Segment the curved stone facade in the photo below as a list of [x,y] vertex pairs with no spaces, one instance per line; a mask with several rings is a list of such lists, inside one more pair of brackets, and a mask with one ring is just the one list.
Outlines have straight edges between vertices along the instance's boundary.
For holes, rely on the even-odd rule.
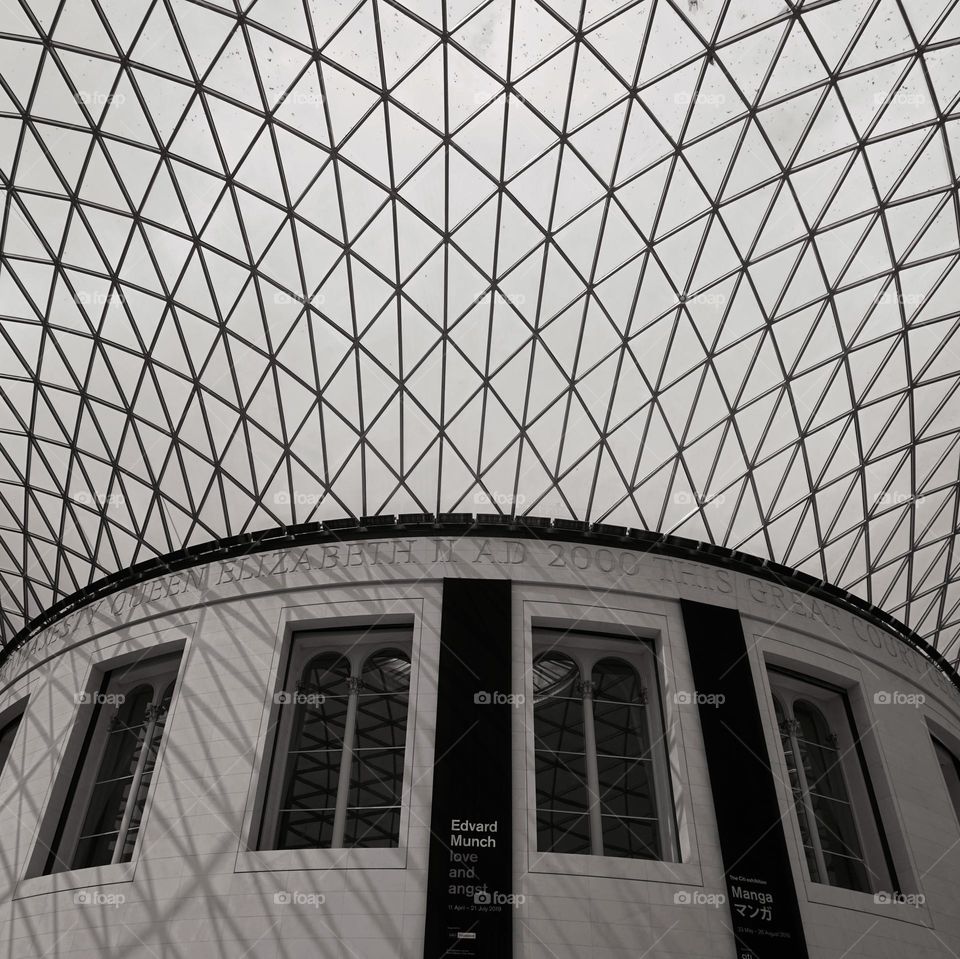
[[[731,871],[722,854],[715,791],[704,743],[711,690],[695,683],[683,601],[738,612],[783,829],[807,952],[812,957],[942,957],[960,950],[960,826],[931,738],[960,756],[960,690],[919,651],[857,614],[760,575],[612,546],[477,535],[453,539],[416,536],[301,546],[218,561],[148,580],[72,613],[27,643],[0,671],[0,726],[21,709],[24,713],[0,780],[0,943],[8,956],[194,956],[198,948],[223,956],[421,957],[425,954],[443,610],[445,578],[510,581],[510,689],[496,690],[510,714],[510,754],[488,776],[510,776],[512,873],[508,905],[515,956],[525,959],[648,956],[737,957],[728,895]],[[286,648],[295,633],[375,623],[403,623],[409,629],[410,689],[398,843],[392,848],[255,850],[255,835]],[[656,694],[662,705],[666,793],[675,853],[660,860],[538,851],[533,682],[534,630],[546,628],[642,639],[654,653]],[[82,749],[90,703],[106,670],[161,651],[178,651],[181,660],[131,861],[49,872],[40,852],[71,793],[69,769]],[[771,669],[843,690],[873,811],[896,888],[860,891],[811,880],[771,693]],[[488,955],[480,941],[465,939],[451,955]]]

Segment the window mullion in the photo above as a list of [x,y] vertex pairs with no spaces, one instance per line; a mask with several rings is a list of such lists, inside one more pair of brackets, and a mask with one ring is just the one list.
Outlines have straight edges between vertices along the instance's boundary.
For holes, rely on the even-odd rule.
[[587,778],[588,808],[592,855],[604,855],[600,799],[599,779],[593,705],[594,683],[590,680],[581,680],[579,685],[582,698],[584,717],[584,731],[585,761]]
[[[144,773],[145,768],[149,755],[154,734],[160,714],[160,702],[150,704],[147,708],[147,721],[135,771],[132,780],[120,827],[118,833],[111,862],[116,863],[121,860],[122,855]],[[162,688],[160,693],[162,697]]]
[[345,827],[351,775],[359,694],[362,682],[358,676],[352,676],[349,681],[349,694],[347,714],[344,727],[344,736],[338,782],[334,822],[331,843],[331,848],[340,848],[344,846]]
[[793,754],[796,759],[795,766],[809,825],[808,831],[813,848],[820,876],[819,881],[825,883],[829,882],[816,814],[813,805],[805,770],[803,754],[800,750],[799,740],[796,734],[796,729],[799,724],[797,720],[791,717],[787,721],[790,741]]

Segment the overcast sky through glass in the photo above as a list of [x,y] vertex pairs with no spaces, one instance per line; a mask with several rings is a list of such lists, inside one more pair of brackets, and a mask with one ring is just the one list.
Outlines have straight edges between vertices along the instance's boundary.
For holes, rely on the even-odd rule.
[[890,612],[955,659],[960,621],[957,553],[960,372],[957,189],[960,5],[954,0],[605,0],[517,0],[486,3],[374,0],[203,0],[9,0],[0,6],[0,503],[0,642],[45,608],[104,575],[179,548],[236,533],[347,515],[456,511],[542,515],[670,532],[780,561],[846,588]]

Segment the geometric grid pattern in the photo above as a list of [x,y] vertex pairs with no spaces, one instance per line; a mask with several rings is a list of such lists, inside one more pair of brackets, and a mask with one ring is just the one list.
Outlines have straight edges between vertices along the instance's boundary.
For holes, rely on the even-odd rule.
[[960,467],[960,286],[955,144],[960,148],[960,6],[956,0],[625,0],[337,0],[6,0],[0,21],[0,644],[57,600],[131,563],[227,535],[334,516],[481,510],[611,522],[690,537],[774,559],[846,588],[899,618],[953,660],[960,650],[960,551],[956,550]]

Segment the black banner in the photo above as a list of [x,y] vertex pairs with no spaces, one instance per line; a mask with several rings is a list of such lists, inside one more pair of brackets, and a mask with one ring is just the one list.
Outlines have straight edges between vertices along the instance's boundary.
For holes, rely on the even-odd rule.
[[511,583],[503,580],[445,579],[443,585],[435,760],[431,820],[424,959],[512,956],[512,787],[511,728],[514,698],[511,694]]
[[783,826],[752,673],[739,613],[733,609],[681,600],[717,822],[738,959],[808,959],[795,883],[790,865]]

